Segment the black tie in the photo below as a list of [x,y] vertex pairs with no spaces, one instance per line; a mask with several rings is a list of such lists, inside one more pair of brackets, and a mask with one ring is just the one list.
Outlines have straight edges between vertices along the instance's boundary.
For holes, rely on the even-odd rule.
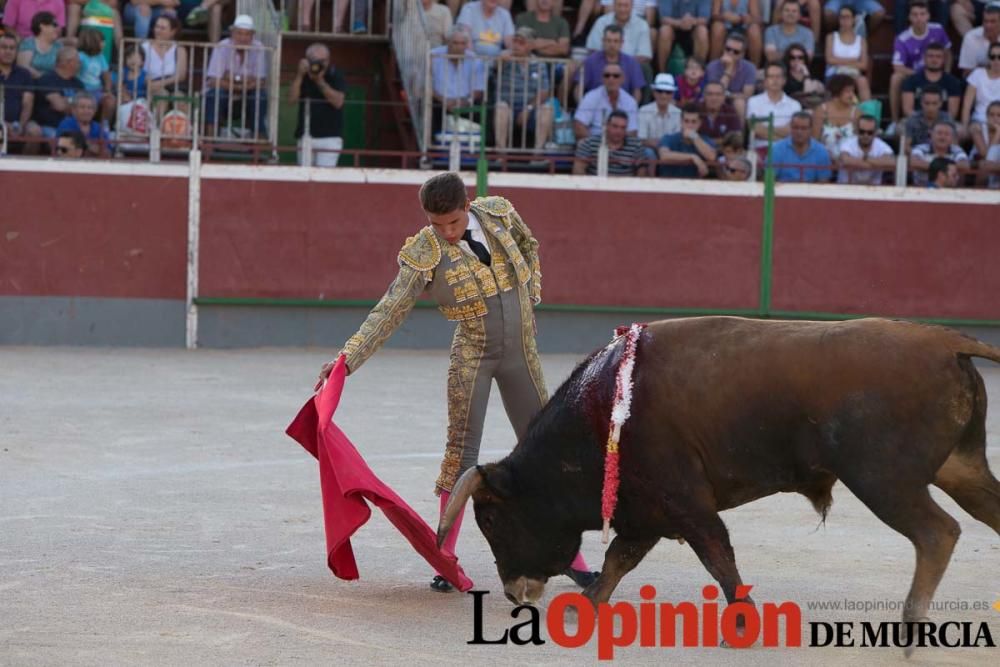
[[461,238],[466,241],[472,251],[474,252],[481,262],[487,266],[491,266],[491,257],[489,252],[483,244],[477,241],[472,238],[471,230],[467,229],[466,230]]

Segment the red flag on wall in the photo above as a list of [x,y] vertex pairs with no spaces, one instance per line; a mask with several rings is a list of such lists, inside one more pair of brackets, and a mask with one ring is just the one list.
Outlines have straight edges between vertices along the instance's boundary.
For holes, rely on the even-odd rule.
[[373,473],[357,450],[332,419],[341,397],[346,375],[346,363],[342,354],[321,391],[306,403],[285,432],[318,459],[329,567],[337,577],[348,580],[359,579],[359,571],[349,538],[371,517],[371,510],[366,500],[377,506],[418,552],[433,568],[461,591],[469,590],[473,585],[457,562],[457,557],[441,552],[436,546],[436,534],[417,513]]

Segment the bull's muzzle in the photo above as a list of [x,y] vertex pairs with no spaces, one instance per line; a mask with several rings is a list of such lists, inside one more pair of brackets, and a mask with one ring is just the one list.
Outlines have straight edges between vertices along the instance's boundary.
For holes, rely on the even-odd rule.
[[540,600],[544,592],[545,581],[532,579],[522,576],[515,579],[504,582],[504,591],[506,598],[516,605],[534,605]]

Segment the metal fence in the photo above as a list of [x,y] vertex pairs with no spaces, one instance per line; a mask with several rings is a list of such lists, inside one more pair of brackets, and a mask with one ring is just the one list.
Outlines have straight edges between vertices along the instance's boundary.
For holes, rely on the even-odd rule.
[[[174,42],[166,45],[168,56],[149,56],[158,46],[149,41],[129,38],[123,40],[117,67],[117,138],[123,153],[149,151],[155,160],[162,151],[185,151],[202,140],[232,144],[276,144],[278,124],[278,60],[275,47],[261,44],[248,46],[216,45],[193,42]],[[145,95],[138,89],[136,77],[128,72],[131,55],[136,49],[145,54],[144,68],[146,84]]]
[[320,36],[344,35],[385,38],[389,32],[388,12],[385,11],[386,3],[382,0],[279,0],[279,12],[285,17],[285,30],[296,34]]
[[426,149],[444,149],[458,143],[463,150],[476,151],[484,137],[487,148],[520,151],[571,152],[575,143],[570,112],[575,88],[577,99],[583,96],[583,76],[574,83],[570,81],[571,60],[552,58],[511,58],[427,52],[425,64],[422,123],[423,145]]

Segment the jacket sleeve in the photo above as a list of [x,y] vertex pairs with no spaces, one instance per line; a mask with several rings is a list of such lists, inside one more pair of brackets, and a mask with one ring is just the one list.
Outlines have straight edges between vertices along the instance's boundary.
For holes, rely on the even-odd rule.
[[371,311],[356,334],[350,337],[341,350],[346,357],[348,374],[356,372],[364,362],[382,346],[406,318],[430,279],[430,272],[419,270],[401,262],[399,273],[389,287],[384,295]]
[[510,231],[531,271],[532,275],[529,284],[529,294],[533,304],[538,304],[541,300],[541,278],[540,263],[538,251],[539,243],[515,209],[511,209],[509,216],[511,222]]

